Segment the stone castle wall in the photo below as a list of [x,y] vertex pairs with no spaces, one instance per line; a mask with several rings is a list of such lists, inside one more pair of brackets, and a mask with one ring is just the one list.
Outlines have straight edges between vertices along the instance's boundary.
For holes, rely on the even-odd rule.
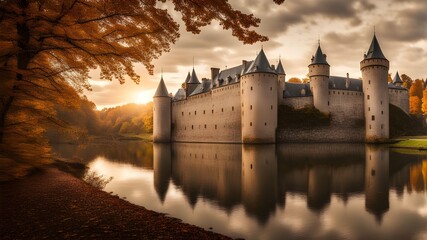
[[392,104],[402,109],[405,113],[409,114],[409,97],[408,92],[407,90],[393,89],[389,89],[389,96],[390,104]]
[[299,109],[303,108],[307,105],[313,106],[313,97],[311,96],[307,96],[309,97],[300,97],[286,98],[280,99],[282,100],[278,103],[281,105],[285,105],[293,107],[295,109]]
[[174,102],[172,104],[172,141],[177,142],[241,142],[241,117],[240,94],[240,84],[236,83],[214,89],[209,92],[195,95],[189,97],[185,100]]
[[344,126],[345,127],[350,126],[354,126],[354,122],[363,121],[364,117],[364,109],[363,94],[362,92],[354,91],[339,90],[329,89],[329,108],[334,125]]
[[364,142],[365,137],[364,116],[364,112],[363,93],[355,91],[335,90],[330,88],[329,93],[329,106],[331,117],[331,121],[329,126],[319,127],[313,127],[307,126],[307,128],[285,129],[279,130],[277,134],[277,141],[280,142]]

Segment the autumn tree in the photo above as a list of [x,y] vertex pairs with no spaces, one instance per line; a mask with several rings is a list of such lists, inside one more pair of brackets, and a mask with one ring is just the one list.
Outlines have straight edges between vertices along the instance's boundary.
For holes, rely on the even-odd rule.
[[292,77],[294,78],[290,78],[288,81],[288,82],[293,83],[302,83],[302,80],[300,78]]
[[[170,1],[162,0],[130,0],[126,1],[108,0],[1,0],[0,4],[0,73],[1,78],[0,133],[0,143],[12,144],[9,138],[21,136],[18,141],[24,140],[24,136],[42,136],[43,128],[42,123],[55,122],[52,102],[67,104],[71,107],[77,107],[69,90],[74,89],[80,92],[84,89],[90,90],[88,79],[90,69],[99,69],[101,79],[114,80],[124,83],[127,77],[138,84],[141,78],[134,72],[134,64],[139,63],[144,65],[149,73],[153,72],[152,60],[159,57],[162,52],[169,51],[171,45],[179,38],[179,25],[171,16],[171,12],[163,4],[168,4],[181,15],[187,31],[196,34],[205,26],[216,20],[225,30],[231,30],[231,34],[243,42],[249,44],[259,41],[266,41],[267,37],[260,35],[250,28],[258,26],[260,20],[252,15],[233,9],[227,0]],[[29,122],[38,127],[39,132],[30,133]],[[284,0],[273,0],[281,4]],[[34,138],[34,142],[40,141]]]
[[427,115],[427,88],[423,90],[422,106],[422,110],[421,108],[423,114],[426,115]]
[[410,113],[413,114],[421,114],[421,101],[419,97],[415,96],[410,96],[410,104],[409,109],[410,107]]
[[410,88],[409,93],[410,96],[416,96],[422,100],[423,94],[424,85],[422,80],[417,79],[417,80],[414,81]]
[[403,87],[408,88],[406,89],[410,89],[411,86],[413,81],[408,75],[404,74],[401,75],[401,79],[403,82]]

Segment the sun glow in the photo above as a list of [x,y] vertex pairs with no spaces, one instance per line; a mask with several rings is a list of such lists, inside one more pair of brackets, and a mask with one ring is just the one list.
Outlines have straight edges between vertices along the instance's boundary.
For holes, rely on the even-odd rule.
[[155,89],[148,89],[150,90],[145,90],[138,93],[136,95],[135,103],[141,104],[145,104],[152,101],[153,100],[153,96],[155,92]]

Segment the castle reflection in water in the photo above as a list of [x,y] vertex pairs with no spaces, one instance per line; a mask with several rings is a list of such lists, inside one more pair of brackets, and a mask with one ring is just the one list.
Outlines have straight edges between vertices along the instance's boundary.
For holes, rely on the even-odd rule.
[[354,195],[364,194],[366,211],[374,215],[378,223],[381,223],[382,217],[389,209],[389,189],[395,190],[398,194],[402,194],[405,187],[409,191],[425,191],[427,180],[427,161],[417,156],[402,158],[399,153],[392,152],[387,148],[377,146],[346,144],[331,145],[327,144],[257,145],[181,143],[177,144],[153,144],[154,186],[161,202],[165,201],[170,181],[183,191],[190,205],[194,207],[199,199],[210,200],[228,212],[238,205],[242,204],[247,215],[256,218],[260,224],[265,223],[277,208],[285,208],[287,195],[299,195],[306,196],[307,207],[312,211],[320,212],[330,204],[331,195],[336,195],[345,203]]
[[[153,178],[149,185],[153,184],[160,203],[164,204],[168,197],[168,191],[181,192],[188,204],[194,209],[198,201],[206,201],[229,215],[237,209],[242,209],[249,218],[256,219],[260,225],[266,224],[273,215],[286,208],[286,199],[291,203],[292,199],[299,198],[311,212],[322,214],[327,207],[334,207],[331,198],[346,205],[350,198],[361,199],[365,201],[365,210],[370,213],[379,225],[382,223],[384,214],[390,210],[389,193],[393,192],[392,196],[402,197],[413,192],[426,192],[427,180],[427,157],[396,152],[388,148],[359,144],[299,144],[265,145],[215,144],[181,143],[167,144],[156,144],[136,142],[123,142],[106,146],[102,145],[77,146],[65,145],[57,146],[55,150],[59,156],[70,159],[78,158],[90,165],[96,162],[99,157],[112,164],[113,168],[119,169],[123,166],[130,164],[136,168],[152,171]],[[156,196],[142,203],[137,199],[133,199],[130,192],[126,192],[129,183],[125,182],[120,185],[113,186],[118,179],[113,179],[109,191],[119,192],[138,204],[148,204],[155,200]],[[135,182],[134,189],[140,189],[139,183]]]

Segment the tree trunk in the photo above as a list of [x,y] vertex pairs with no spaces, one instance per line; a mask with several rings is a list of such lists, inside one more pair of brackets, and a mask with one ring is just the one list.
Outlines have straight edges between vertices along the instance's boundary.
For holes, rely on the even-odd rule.
[[[25,21],[21,21],[17,23],[18,45],[19,48],[17,56],[17,69],[26,71],[32,55],[30,44],[30,31]],[[9,96],[4,97],[4,101],[2,101],[2,108],[0,112],[0,143],[4,143],[5,122],[8,114],[16,95],[17,91],[19,91],[19,86],[18,88],[19,81],[23,81],[24,75],[19,71],[16,75],[12,90]],[[25,20],[26,18],[26,9],[29,4],[29,0],[19,0],[18,5],[22,10],[22,15]]]
[[4,142],[3,141],[5,126],[6,117],[8,113],[14,99],[14,96],[7,96],[9,97],[5,97],[5,100],[2,107],[0,114],[0,144]]

